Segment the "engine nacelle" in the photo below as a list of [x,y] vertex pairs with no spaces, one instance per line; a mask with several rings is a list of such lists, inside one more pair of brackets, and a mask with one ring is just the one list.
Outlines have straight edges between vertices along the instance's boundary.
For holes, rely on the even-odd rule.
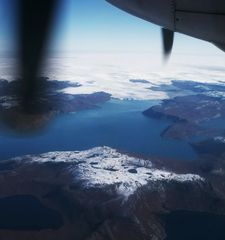
[[224,50],[225,50],[225,0],[106,0],[110,3],[121,9],[138,17],[158,25],[164,28],[175,32],[179,32],[193,37],[214,43],[215,45]]

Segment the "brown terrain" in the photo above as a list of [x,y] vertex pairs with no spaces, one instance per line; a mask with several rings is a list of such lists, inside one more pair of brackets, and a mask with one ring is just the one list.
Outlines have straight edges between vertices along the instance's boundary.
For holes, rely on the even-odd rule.
[[[196,214],[206,213],[215,216],[224,216],[222,221],[225,225],[225,208],[224,173],[216,173],[222,167],[224,160],[219,160],[216,164],[206,171],[201,168],[201,164],[197,165],[190,163],[188,171],[185,165],[177,167],[176,163],[170,162],[166,164],[159,161],[150,160],[151,166],[146,164],[146,159],[142,167],[135,164],[126,166],[123,168],[133,167],[136,171],[129,171],[129,174],[139,174],[144,165],[149,172],[149,179],[147,183],[142,185],[137,182],[137,188],[131,195],[125,196],[116,192],[121,182],[86,187],[77,169],[86,161],[90,161],[91,169],[98,169],[93,173],[98,174],[99,165],[105,156],[99,157],[97,163],[95,154],[83,157],[81,152],[79,159],[70,160],[64,159],[64,153],[51,154],[43,156],[28,156],[0,162],[0,207],[3,216],[13,217],[6,227],[5,219],[0,219],[0,239],[13,240],[28,239],[53,240],[75,239],[86,240],[122,240],[127,239],[134,240],[147,239],[161,240],[166,239],[167,234],[166,229],[167,217],[176,212],[185,211]],[[12,206],[8,204],[2,210],[3,199],[14,198],[14,206],[17,206],[18,196],[28,200],[34,199],[43,209],[43,217],[34,212],[30,220],[26,212],[33,212],[32,204],[27,204],[19,210],[11,211]],[[191,173],[200,176],[189,180],[178,180],[168,177],[174,173],[179,174]],[[171,173],[167,176],[161,173],[158,179],[150,178],[160,168]],[[109,172],[110,176],[114,176],[120,170],[115,167],[111,169],[107,168],[102,169]],[[38,226],[44,221],[41,217],[50,218],[47,226]],[[55,213],[54,218],[48,216],[47,210]],[[36,223],[29,225],[29,221],[33,222],[36,216]],[[90,171],[90,177],[95,179]],[[21,219],[19,224],[15,219]]]

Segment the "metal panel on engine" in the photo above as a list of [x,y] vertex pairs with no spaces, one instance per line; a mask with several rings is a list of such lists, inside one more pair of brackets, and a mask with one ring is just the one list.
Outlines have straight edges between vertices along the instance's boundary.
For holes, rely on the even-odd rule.
[[194,13],[190,12],[176,11],[176,31],[182,33],[204,40],[211,42],[224,43],[225,35],[225,15],[216,14]]
[[202,13],[208,13],[221,14],[225,14],[225,0],[175,0],[176,10],[179,11],[197,12]]

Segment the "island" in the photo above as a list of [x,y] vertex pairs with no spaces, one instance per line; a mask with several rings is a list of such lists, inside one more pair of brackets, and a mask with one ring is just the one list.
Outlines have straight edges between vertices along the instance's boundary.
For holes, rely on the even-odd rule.
[[1,121],[5,123],[12,128],[17,130],[26,131],[37,129],[48,123],[48,121],[58,114],[75,112],[87,109],[95,108],[106,101],[110,100],[111,96],[110,94],[103,92],[97,92],[90,94],[69,94],[64,92],[63,90],[69,87],[78,88],[81,86],[79,83],[72,83],[68,81],[62,81],[50,80],[45,77],[39,78],[40,85],[39,94],[35,101],[29,104],[32,105],[31,112],[27,113],[22,111],[20,102],[21,100],[19,95],[17,94],[20,82],[21,81],[17,80],[10,82],[6,80],[0,80],[0,111]]
[[193,137],[196,137],[204,139],[224,136],[225,124],[223,124],[225,119],[225,87],[224,83],[202,83],[186,80],[188,81],[172,81],[171,84],[163,84],[151,87],[151,90],[158,91],[165,91],[171,98],[162,100],[161,104],[152,107],[143,112],[145,116],[154,118],[170,120],[171,122],[170,126],[162,132],[162,137],[166,137],[183,140],[192,141]]

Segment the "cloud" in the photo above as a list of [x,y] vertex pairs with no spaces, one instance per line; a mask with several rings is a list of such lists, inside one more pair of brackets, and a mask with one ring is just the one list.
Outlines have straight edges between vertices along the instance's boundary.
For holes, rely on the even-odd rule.
[[[42,75],[47,76],[53,80],[67,80],[80,83],[83,86],[79,88],[69,88],[65,90],[69,93],[91,93],[101,91],[110,93],[114,98],[123,99],[134,99],[138,100],[155,99],[164,99],[169,97],[165,91],[154,91],[149,89],[154,85],[169,84],[174,80],[188,80],[206,83],[218,83],[225,82],[225,74],[224,69],[225,55],[213,55],[209,56],[205,55],[198,56],[186,55],[173,55],[167,65],[163,65],[162,56],[151,53],[101,53],[78,53],[74,56],[51,57],[44,65]],[[13,59],[0,58],[0,78],[13,79]],[[130,79],[141,79],[150,82],[146,84],[130,81]]]

